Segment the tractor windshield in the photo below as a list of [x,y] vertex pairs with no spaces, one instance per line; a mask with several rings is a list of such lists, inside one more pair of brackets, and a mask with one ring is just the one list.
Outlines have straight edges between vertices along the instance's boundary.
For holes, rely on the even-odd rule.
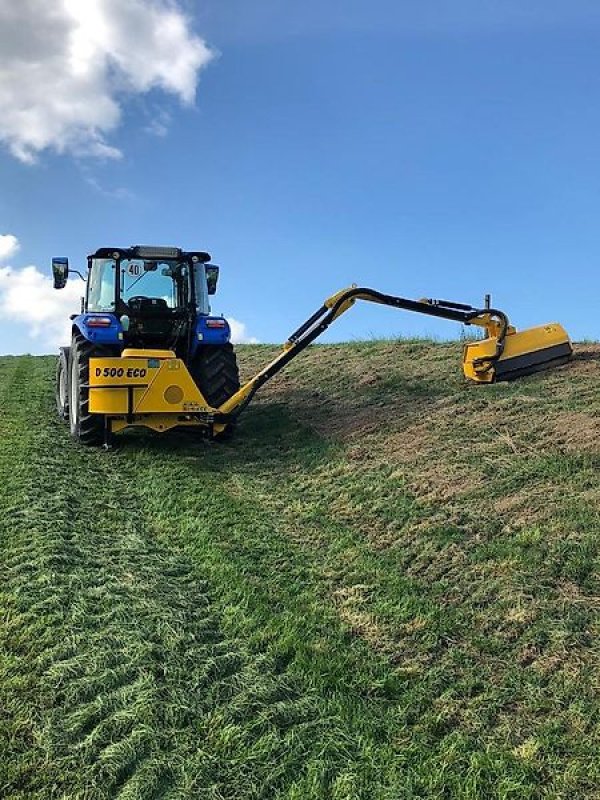
[[189,276],[190,270],[188,264],[172,260],[123,259],[120,263],[120,294],[121,300],[127,303],[134,297],[150,298],[163,300],[169,308],[185,307],[190,299],[190,283]]
[[[128,303],[133,298],[149,298],[162,300],[167,307],[173,309],[186,307],[192,299],[192,290],[190,278],[191,265],[184,261],[173,259],[152,259],[132,258],[119,261],[118,289],[119,305]],[[117,293],[115,285],[117,264],[114,259],[92,258],[89,277],[87,307],[89,311],[115,311]],[[200,313],[208,313],[208,302],[205,271],[202,264],[202,269],[195,269],[195,302]]]

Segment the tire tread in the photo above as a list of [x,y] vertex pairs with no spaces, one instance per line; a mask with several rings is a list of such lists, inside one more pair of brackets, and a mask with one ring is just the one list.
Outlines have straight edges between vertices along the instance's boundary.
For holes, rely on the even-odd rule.
[[[87,411],[89,404],[88,388],[80,388],[79,399],[79,430],[72,434],[81,443],[87,446],[94,446],[102,443],[104,436],[104,419],[102,415],[92,414]],[[88,341],[80,332],[74,331],[71,352],[71,358],[77,358],[78,374],[80,387],[89,385],[89,360],[93,357],[100,357],[113,355],[108,349]]]
[[[236,356],[233,346],[229,343],[224,345],[204,345],[199,348],[189,367],[190,372],[198,388],[210,406],[216,409],[240,389],[240,380]],[[214,438],[224,438],[232,432],[233,424],[230,424],[226,431]]]

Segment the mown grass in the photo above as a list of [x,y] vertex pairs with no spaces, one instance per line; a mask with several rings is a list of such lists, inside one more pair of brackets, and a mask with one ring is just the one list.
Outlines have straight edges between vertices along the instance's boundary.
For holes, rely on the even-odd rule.
[[[600,798],[599,586],[599,347],[581,345],[574,363],[506,386],[468,387],[459,376],[459,345],[386,341],[312,348],[266,389],[244,417],[235,440],[225,446],[191,442],[182,437],[127,436],[118,450],[109,454],[74,447],[53,412],[50,358],[0,359],[0,536],[1,540],[0,795],[13,798],[332,798]],[[242,367],[249,373],[271,354],[268,346],[240,348]]]

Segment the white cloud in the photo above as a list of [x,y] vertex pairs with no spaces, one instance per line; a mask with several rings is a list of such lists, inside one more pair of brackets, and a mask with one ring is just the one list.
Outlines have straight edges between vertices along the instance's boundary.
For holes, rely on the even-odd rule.
[[164,109],[153,109],[148,112],[150,119],[150,121],[144,129],[148,133],[161,139],[167,135],[171,121],[171,116],[169,112]]
[[54,290],[51,278],[43,273],[35,266],[28,266],[22,269],[15,269],[9,266],[0,267],[0,316],[5,320],[20,324],[28,333],[35,345],[30,349],[40,353],[55,353],[60,345],[68,345],[71,335],[71,322],[68,315],[79,311],[83,284],[75,277],[63,290]]
[[20,246],[18,240],[14,235],[9,234],[1,235],[0,233],[0,263],[5,262],[13,256],[18,251]]
[[232,342],[235,344],[247,343],[248,344],[255,344],[259,341],[256,337],[252,337],[248,335],[245,324],[234,318],[228,316],[228,321],[230,325]]
[[135,195],[132,191],[125,187],[106,188],[89,172],[82,170],[82,174],[85,181],[91,187],[99,194],[110,199],[126,201],[132,201],[136,199]]
[[120,122],[122,100],[129,94],[141,94],[158,89],[175,96],[185,105],[193,104],[200,69],[209,62],[213,54],[204,41],[191,31],[189,20],[173,0],[60,0],[44,3],[39,0],[0,0],[0,139],[19,160],[31,163],[42,150],[51,149],[58,152],[113,158],[121,156],[119,150],[107,142],[106,137]]

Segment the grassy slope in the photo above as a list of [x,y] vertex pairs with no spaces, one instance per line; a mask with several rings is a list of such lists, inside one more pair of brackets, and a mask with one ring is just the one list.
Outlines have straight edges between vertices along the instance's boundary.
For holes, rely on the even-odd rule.
[[[268,387],[244,417],[237,438],[228,445],[191,444],[178,437],[129,437],[124,447],[110,454],[74,447],[52,411],[52,358],[0,359],[0,794],[12,798],[375,798],[600,798],[600,712],[598,616],[600,410],[598,345],[581,346],[572,365],[510,385],[470,387],[460,379],[458,345],[373,342],[312,348]],[[241,348],[246,373],[269,357],[269,347]]]

